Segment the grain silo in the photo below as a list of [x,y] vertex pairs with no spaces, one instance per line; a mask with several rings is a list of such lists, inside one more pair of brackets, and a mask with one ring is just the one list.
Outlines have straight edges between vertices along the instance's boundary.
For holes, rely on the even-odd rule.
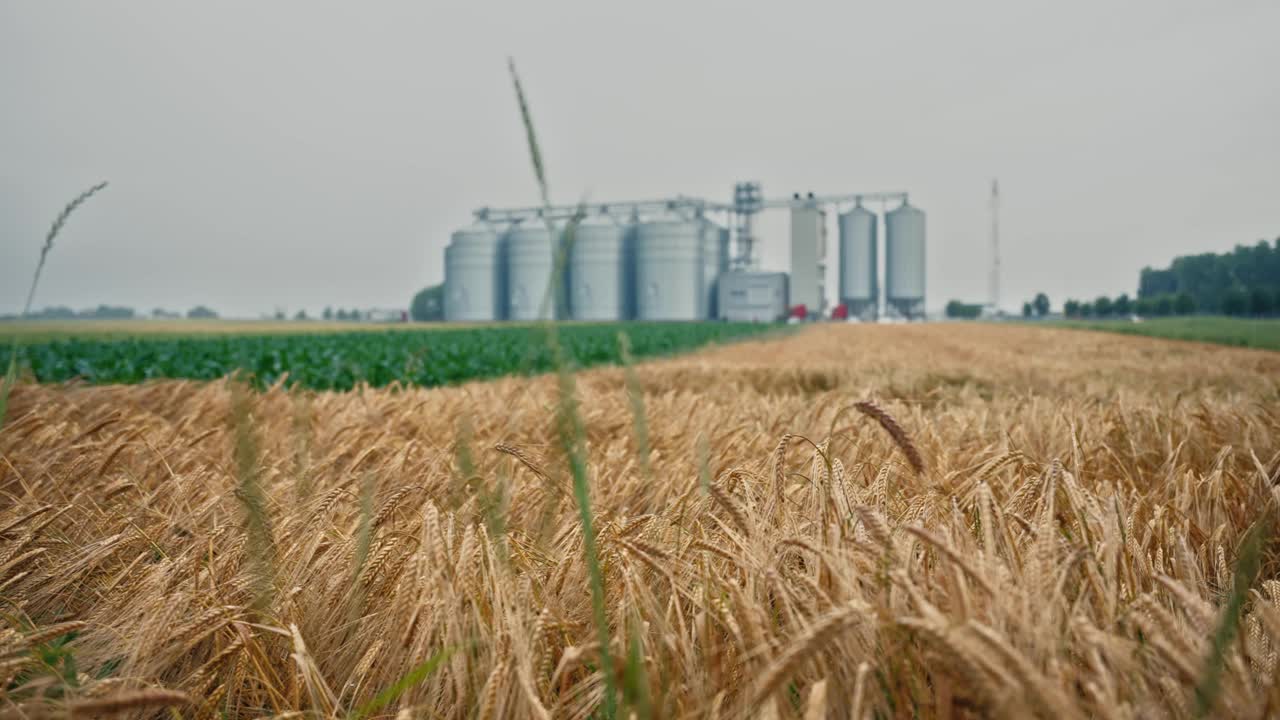
[[629,227],[608,216],[596,216],[584,220],[576,227],[568,250],[569,302],[569,316],[576,320],[612,321],[629,319],[633,315],[632,304],[634,278],[629,245]]
[[486,223],[477,224],[454,232],[445,252],[444,316],[447,321],[478,322],[505,319],[504,269],[502,258],[502,234],[493,226]]
[[702,222],[669,217],[639,223],[635,237],[636,317],[641,320],[700,320],[703,316],[705,297],[703,291],[704,268],[702,246],[705,224]]
[[925,224],[925,213],[904,201],[903,205],[886,214],[886,299],[888,307],[894,309],[899,316],[908,319],[916,319],[924,317],[926,277],[925,263],[926,255]]
[[526,321],[555,318],[561,315],[562,302],[559,297],[548,298],[547,294],[553,275],[555,261],[561,235],[558,229],[553,235],[542,218],[529,218],[514,226],[506,238],[506,273],[508,300],[507,320]]
[[717,317],[717,283],[719,276],[728,269],[728,230],[710,221],[703,221],[702,226],[702,252],[703,274],[702,283],[703,302],[700,314],[702,318],[713,319]]
[[879,295],[877,237],[877,216],[864,208],[859,201],[851,210],[839,216],[839,302],[845,305],[851,318],[873,319],[878,308]]

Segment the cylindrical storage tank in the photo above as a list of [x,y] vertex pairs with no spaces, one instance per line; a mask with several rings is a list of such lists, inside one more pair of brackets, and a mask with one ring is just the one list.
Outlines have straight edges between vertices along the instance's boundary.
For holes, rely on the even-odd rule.
[[926,244],[925,235],[925,213],[903,201],[903,205],[886,214],[886,301],[902,316],[908,319],[922,317],[924,312]]
[[696,320],[701,319],[705,302],[703,290],[704,271],[702,245],[705,225],[699,222],[676,219],[660,219],[642,223],[637,227],[635,237],[636,315],[639,320]]
[[502,236],[496,228],[487,224],[478,224],[453,232],[450,245],[445,248],[444,316],[446,321],[461,322],[479,322],[505,319],[504,269],[502,259]]
[[723,264],[727,262],[727,246],[725,242],[727,235],[727,230],[710,221],[704,221],[702,225],[703,303],[700,314],[702,318],[713,319],[717,317],[717,280],[724,270]]
[[847,307],[851,317],[862,317],[875,314],[879,296],[877,244],[877,216],[866,209],[859,202],[856,206],[838,217],[839,239],[839,302]]
[[553,275],[556,252],[561,233],[556,232],[554,238],[543,219],[528,219],[515,226],[506,237],[506,261],[508,300],[507,320],[523,321],[555,318],[560,304],[554,297],[548,305],[545,315],[540,316],[544,299]]
[[628,227],[607,216],[584,219],[575,229],[567,259],[569,282],[569,316],[576,320],[600,320],[607,321],[623,320],[631,318],[632,276],[627,241]]

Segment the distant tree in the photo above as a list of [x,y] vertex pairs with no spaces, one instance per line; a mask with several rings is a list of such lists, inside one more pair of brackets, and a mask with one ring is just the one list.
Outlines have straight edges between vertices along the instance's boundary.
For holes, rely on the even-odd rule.
[[1051,307],[1049,298],[1045,293],[1041,292],[1037,294],[1032,302],[1037,316],[1043,317],[1049,314]]
[[1263,288],[1258,287],[1251,290],[1249,294],[1249,314],[1257,316],[1270,315],[1273,309],[1272,296],[1271,292]]
[[1070,299],[1064,302],[1063,309],[1064,315],[1067,317],[1080,317],[1080,302],[1073,299]]
[[1108,317],[1112,315],[1114,310],[1110,298],[1103,296],[1096,298],[1093,304],[1093,310],[1095,315],[1099,317]]
[[1022,309],[1022,314],[1024,318],[1029,318],[1033,316],[1034,312],[1034,308],[1030,302],[1024,302]]
[[299,321],[305,321],[309,320],[308,316],[305,309],[300,309],[295,315],[294,320]]
[[322,316],[325,321],[331,321],[334,316],[334,312],[331,306],[326,306],[323,311]]
[[1220,309],[1224,314],[1229,315],[1237,316],[1246,314],[1249,309],[1249,296],[1242,288],[1235,287],[1227,291],[1222,297]]
[[1138,315],[1144,317],[1154,315],[1155,304],[1154,300],[1147,298],[1140,298],[1134,302],[1134,312]]
[[413,297],[410,307],[410,318],[418,322],[443,320],[443,285],[435,285],[422,290]]
[[345,309],[339,308],[336,312],[336,319],[340,321],[344,321],[348,320],[348,316]]
[[1190,315],[1196,312],[1197,306],[1194,298],[1190,293],[1182,292],[1176,295],[1173,300],[1173,312],[1179,315]]
[[71,308],[64,306],[51,306],[37,312],[32,312],[31,317],[46,319],[72,319],[76,317],[76,313]]
[[971,319],[979,317],[982,310],[982,306],[978,304],[970,304],[957,300],[950,300],[945,308],[945,313],[948,318],[959,319]]
[[1174,293],[1177,289],[1177,275],[1171,269],[1160,270],[1145,266],[1140,273],[1138,297],[1154,300],[1160,295]]
[[218,317],[218,314],[213,310],[200,304],[187,312],[187,317],[191,319],[214,319]]
[[1118,316],[1125,317],[1129,316],[1133,312],[1132,302],[1126,292],[1116,298],[1112,306],[1113,313]]
[[83,318],[98,319],[130,319],[136,316],[133,308],[122,306],[109,306],[104,304],[92,309],[87,309],[80,312],[76,315]]
[[1094,312],[1093,304],[1084,301],[1079,308],[1079,315],[1086,318],[1093,316]]
[[1172,296],[1168,294],[1164,294],[1155,299],[1155,315],[1163,317],[1171,315],[1174,310],[1174,301]]

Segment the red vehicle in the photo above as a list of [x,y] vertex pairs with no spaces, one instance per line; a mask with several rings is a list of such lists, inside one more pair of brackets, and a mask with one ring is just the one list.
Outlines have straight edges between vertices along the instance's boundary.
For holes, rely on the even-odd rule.
[[848,306],[842,303],[837,305],[832,309],[831,316],[831,320],[846,320],[849,316]]
[[808,315],[806,305],[802,304],[791,307],[789,314],[789,318],[793,318],[802,321],[806,319]]

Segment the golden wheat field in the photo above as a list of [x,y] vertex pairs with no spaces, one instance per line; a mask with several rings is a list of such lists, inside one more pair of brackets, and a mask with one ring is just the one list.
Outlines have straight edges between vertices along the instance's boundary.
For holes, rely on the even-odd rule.
[[557,415],[562,395],[556,376],[483,382],[442,389],[384,389],[332,394],[173,381],[109,387],[19,385],[0,441],[0,717],[122,714],[143,717],[661,718],[1274,717],[1280,714],[1280,543],[1269,529],[1280,491],[1280,354],[1035,327],[944,325],[825,326],[622,369],[590,370],[575,377],[607,625],[596,623],[587,546]]

